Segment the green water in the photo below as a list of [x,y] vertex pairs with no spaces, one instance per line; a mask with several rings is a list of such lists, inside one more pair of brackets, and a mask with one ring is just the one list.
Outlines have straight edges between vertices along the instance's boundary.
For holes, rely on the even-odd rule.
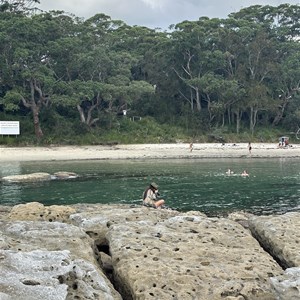
[[[0,204],[13,205],[34,201],[40,202],[46,205],[61,204],[90,203],[117,203],[140,204],[142,192],[152,180],[160,185],[160,192],[169,207],[185,211],[190,210],[198,210],[211,215],[217,215],[239,210],[243,210],[257,214],[283,213],[289,211],[300,211],[300,159],[261,159],[245,158],[243,159],[218,159],[158,160],[97,161],[14,163],[2,163],[0,167],[0,176],[23,174],[35,172],[47,172],[52,174],[58,171],[69,171],[78,173],[80,178],[61,181],[53,180],[46,182],[21,184],[0,182]],[[250,176],[245,178],[238,175],[246,168]],[[224,173],[229,168],[237,174],[229,177]]]

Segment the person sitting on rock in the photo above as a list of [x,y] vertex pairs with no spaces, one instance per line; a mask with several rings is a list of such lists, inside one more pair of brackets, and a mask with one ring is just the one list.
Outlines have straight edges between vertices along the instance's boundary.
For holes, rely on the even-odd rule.
[[158,189],[158,185],[154,182],[153,181],[145,191],[144,190],[143,197],[143,205],[152,207],[157,208],[162,208],[165,202],[163,199],[159,199],[160,193],[159,195]]

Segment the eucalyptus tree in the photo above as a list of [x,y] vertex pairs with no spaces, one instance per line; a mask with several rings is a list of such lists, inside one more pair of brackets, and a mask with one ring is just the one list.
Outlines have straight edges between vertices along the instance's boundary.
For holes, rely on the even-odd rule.
[[232,13],[228,16],[237,20],[244,20],[256,24],[263,26],[279,36],[284,39],[292,39],[299,36],[300,30],[299,26],[300,16],[300,6],[286,3],[280,5],[276,7],[268,5],[254,5],[240,10],[239,12]]
[[17,13],[26,14],[34,12],[37,8],[35,5],[39,4],[41,2],[38,0],[0,0],[0,12],[4,12]]
[[174,62],[173,69],[177,76],[188,89],[188,94],[182,93],[185,98],[189,100],[191,110],[194,110],[194,104],[196,105],[196,109],[199,113],[202,109],[201,96],[201,77],[209,72],[214,73],[223,63],[222,53],[215,47],[217,38],[216,33],[216,29],[219,25],[219,20],[215,19],[201,18],[200,20],[195,22],[185,21],[176,25],[174,33],[172,34],[173,44],[173,56]]
[[207,110],[209,115],[210,125],[214,124],[215,126],[220,127],[218,126],[224,127],[226,124],[231,125],[235,120],[237,133],[239,132],[240,122],[240,116],[238,115],[234,118],[232,118],[231,111],[236,112],[238,104],[245,95],[245,91],[242,89],[237,81],[232,79],[227,79],[220,75],[219,75],[209,73],[204,75],[201,79],[202,90],[204,95],[204,98],[207,103]]
[[[270,119],[274,125],[279,124],[290,101],[297,92],[299,88],[299,76],[297,60],[297,50],[299,43],[299,28],[300,7],[296,5],[283,4],[277,7],[256,5],[242,10],[236,13],[230,14],[231,20],[240,24],[246,24],[248,31],[252,33],[248,39],[244,43],[244,55],[243,64],[239,63],[242,68],[242,72],[245,76],[243,81],[247,92],[247,104],[249,115],[250,128],[253,132],[259,112],[260,111],[267,111]],[[243,25],[240,29],[245,28]]]
[[[238,81],[244,91],[243,99],[238,103],[237,108],[233,110],[236,114],[236,121],[239,122],[241,115],[247,113],[249,128],[253,133],[259,116],[259,112],[268,110],[269,101],[265,101],[270,98],[270,91],[267,85],[274,74],[277,62],[276,49],[275,44],[267,29],[260,25],[252,21],[229,18],[225,23],[226,29],[226,33],[222,38],[226,47],[227,65],[226,71],[229,77]],[[237,132],[240,125],[237,122]]]
[[286,112],[288,108],[292,103],[295,108],[294,102],[299,101],[300,91],[300,36],[300,5],[295,5],[283,4],[274,9],[273,14],[274,34],[278,42],[278,46],[277,48],[279,60],[278,73],[274,76],[273,89],[274,98],[276,105],[275,116],[272,123],[273,125],[277,125],[281,123],[284,117],[292,118],[291,114],[297,113],[298,109],[294,110],[289,109],[289,113],[287,116]]
[[[136,59],[130,52],[125,49],[115,47],[114,36],[115,32],[120,26],[124,26],[124,22],[111,20],[108,16],[102,14],[98,14],[93,17],[83,22],[78,28],[78,32],[75,38],[65,38],[58,41],[53,46],[53,52],[57,51],[56,59],[57,67],[55,68],[57,76],[61,81],[57,88],[55,103],[56,107],[63,107],[71,109],[77,109],[79,116],[78,120],[89,127],[96,126],[100,119],[100,115],[107,114],[111,120],[119,113],[130,105],[135,100],[135,95],[141,95],[146,92],[151,92],[153,87],[145,82],[140,82],[137,84],[132,75],[131,70],[136,63]],[[73,47],[65,47],[70,44]]]
[[[273,125],[278,125],[286,115],[286,111],[291,102],[295,102],[296,100],[300,98],[300,43],[296,41],[297,42],[291,42],[285,43],[284,52],[282,52],[281,62],[279,66],[277,75],[274,79],[273,86],[274,99],[277,100],[276,105],[275,116],[272,122]],[[294,112],[290,111],[290,115]]]
[[226,25],[226,20],[202,18],[195,22],[184,22],[176,26],[177,30],[173,33],[174,45],[174,70],[178,77],[183,82],[181,94],[189,102],[191,110],[199,112],[205,111],[208,117],[207,123],[211,129],[214,127],[229,125],[236,122],[237,131],[239,131],[240,121],[242,115],[240,102],[244,99],[245,91],[239,75],[239,67],[238,62],[241,55],[241,48],[245,45],[241,42],[240,33]]
[[5,91],[2,96],[2,102],[6,110],[18,110],[21,104],[31,111],[33,119],[36,137],[40,138],[44,135],[39,120],[39,115],[42,108],[49,105],[49,97],[53,83],[52,71],[47,67],[46,58],[47,51],[45,46],[49,37],[47,33],[52,26],[52,24],[44,21],[46,20],[41,16],[35,16],[29,17],[21,14],[5,13],[5,17],[1,19],[0,25],[1,37],[3,44],[1,51],[2,69],[4,73],[2,77],[2,87],[5,86]]
[[263,111],[268,110],[271,105],[272,107],[271,95],[272,95],[267,82],[272,79],[276,71],[277,63],[277,53],[274,44],[265,31],[260,31],[255,34],[253,39],[245,46],[247,61],[245,65],[247,82],[244,83],[247,88],[247,94],[249,113],[250,129],[253,133],[257,122],[259,111]]
[[58,107],[63,107],[69,109],[77,109],[79,116],[80,122],[90,127],[95,126],[99,119],[98,112],[101,106],[106,108],[108,105],[107,103],[113,98],[113,94],[114,86],[96,81],[89,80],[87,81],[76,79],[68,82],[64,81],[59,82],[56,86],[56,93],[53,98],[54,104]]
[[144,94],[149,94],[153,93],[153,87],[144,81],[134,81],[126,80],[127,78],[110,77],[108,82],[104,82],[92,80],[84,81],[79,79],[68,82],[61,81],[56,87],[57,92],[53,99],[56,106],[65,107],[69,109],[76,109],[78,110],[80,122],[90,128],[96,126],[100,120],[101,112],[109,116],[111,122],[121,112],[128,109],[128,104],[138,100]]
[[[3,41],[4,39],[3,49],[1,57],[3,61],[6,74],[2,77],[5,82],[5,91],[2,97],[2,101],[6,110],[19,110],[22,106],[27,108],[32,114],[36,137],[40,139],[43,135],[43,131],[40,122],[40,114],[43,109],[48,107],[52,102],[52,97],[57,89],[56,84],[62,80],[65,75],[73,76],[74,71],[70,62],[70,54],[77,43],[76,37],[78,33],[78,24],[80,24],[80,20],[61,12],[52,12],[50,13],[44,13],[27,16],[18,14],[6,13],[6,17],[5,22],[0,22]],[[67,70],[62,76],[61,69]]]
[[112,41],[112,48],[118,52],[120,51],[130,53],[134,60],[131,69],[132,80],[145,81],[152,85],[153,92],[132,103],[131,108],[139,115],[150,115],[160,120],[165,121],[176,109],[174,103],[172,103],[173,92],[176,91],[176,79],[173,75],[173,71],[169,62],[170,57],[169,52],[170,39],[167,33],[152,29],[140,26],[132,26],[124,25],[113,32]]

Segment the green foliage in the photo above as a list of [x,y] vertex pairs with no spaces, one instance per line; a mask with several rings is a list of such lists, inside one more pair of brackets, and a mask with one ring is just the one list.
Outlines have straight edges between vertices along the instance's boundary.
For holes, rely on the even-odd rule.
[[142,118],[141,120],[137,119],[134,121],[131,119],[125,117],[119,122],[120,126],[117,128],[108,132],[103,132],[101,135],[101,140],[110,142],[127,143],[162,143],[175,142],[186,138],[186,136],[181,128],[177,127],[172,127],[168,125],[161,125],[156,122],[153,118]]
[[[0,111],[5,119],[20,119],[22,135],[16,139],[4,138],[2,143],[47,144],[160,143],[181,140],[209,141],[210,137],[222,136],[226,140],[232,142],[255,140],[272,140],[277,133],[295,130],[300,124],[299,103],[300,99],[299,78],[300,74],[299,13],[299,6],[286,4],[275,7],[255,5],[232,14],[225,20],[203,17],[196,21],[184,21],[174,26],[173,32],[163,32],[137,26],[132,27],[103,14],[97,14],[87,21],[61,12],[30,14],[30,4],[39,3],[34,1],[9,2],[0,8]],[[123,109],[128,111],[127,117],[122,116]]]
[[10,146],[14,146],[18,145],[18,142],[17,137],[13,136],[0,136],[0,144],[3,145],[10,147]]
[[3,104],[5,111],[11,112],[14,111],[19,110],[19,104],[21,100],[21,94],[16,91],[10,90],[12,91],[8,91],[2,99],[0,99],[0,104]]

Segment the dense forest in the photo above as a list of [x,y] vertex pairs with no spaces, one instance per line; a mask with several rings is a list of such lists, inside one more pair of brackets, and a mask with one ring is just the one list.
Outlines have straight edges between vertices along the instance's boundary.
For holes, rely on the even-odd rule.
[[43,12],[38,9],[39,0],[0,1],[0,121],[20,120],[21,135],[17,138],[8,136],[0,137],[1,144],[54,144],[140,143],[149,142],[201,141],[220,140],[228,141],[271,140],[279,134],[295,132],[300,124],[300,5],[283,4],[278,7],[255,5],[231,14],[225,19],[201,17],[196,21],[183,21],[164,30],[137,26],[130,26],[120,20],[113,20],[107,15],[99,13],[88,19],[80,18],[62,11]]

